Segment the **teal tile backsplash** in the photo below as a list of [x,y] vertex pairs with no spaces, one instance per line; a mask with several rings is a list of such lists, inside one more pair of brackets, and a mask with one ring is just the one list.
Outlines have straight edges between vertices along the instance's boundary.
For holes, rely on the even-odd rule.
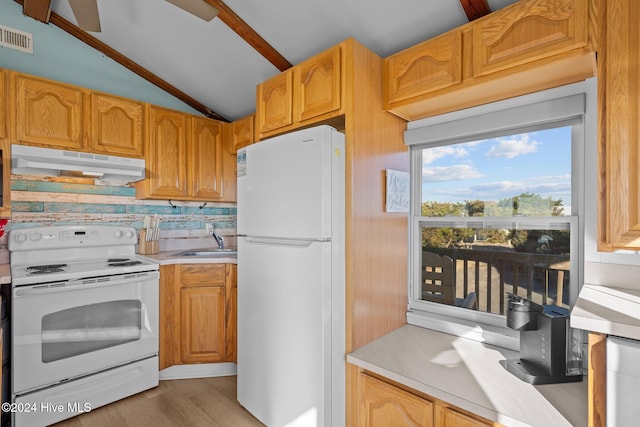
[[11,195],[12,217],[7,229],[53,225],[61,223],[69,224],[100,223],[131,226],[139,230],[146,215],[158,214],[161,221],[161,238],[168,239],[177,238],[186,239],[206,236],[205,223],[212,223],[224,234],[235,234],[236,222],[236,207],[234,203],[175,202],[161,201],[139,200],[135,199],[135,188],[124,185],[103,184],[98,181],[94,184],[67,182],[53,182],[44,178],[14,176],[12,180],[12,190]]

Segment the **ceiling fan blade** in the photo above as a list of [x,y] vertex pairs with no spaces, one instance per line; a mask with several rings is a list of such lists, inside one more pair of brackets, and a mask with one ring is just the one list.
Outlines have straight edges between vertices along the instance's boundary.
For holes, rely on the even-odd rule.
[[98,9],[97,0],[68,0],[79,27],[86,31],[97,32],[101,32],[100,22]]
[[211,21],[219,13],[218,9],[212,6],[207,2],[203,0],[167,0],[167,1],[184,10],[206,21]]

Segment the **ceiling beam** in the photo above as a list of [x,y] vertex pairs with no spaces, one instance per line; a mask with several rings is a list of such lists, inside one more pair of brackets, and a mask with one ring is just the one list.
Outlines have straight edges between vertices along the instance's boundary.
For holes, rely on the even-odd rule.
[[228,26],[271,63],[281,72],[292,67],[292,64],[287,61],[281,54],[266,41],[250,26],[231,9],[220,0],[204,0],[219,10],[218,18]]
[[487,0],[459,0],[462,7],[469,21],[470,22],[491,13],[491,11],[488,5]]
[[153,73],[91,35],[81,29],[54,12],[50,14],[50,22],[88,45],[101,52],[121,65],[163,90],[210,118],[226,122],[229,121],[206,106],[170,84]]
[[51,11],[51,0],[24,0],[23,11],[24,15],[48,24]]
[[[199,102],[120,53],[57,14],[50,9],[51,0],[14,0],[18,3],[23,5],[24,14],[40,21],[53,24],[102,53],[143,78],[174,96],[208,117],[224,121],[229,121]],[[204,0],[219,10],[218,18],[236,33],[280,71],[291,68],[292,64],[285,58],[230,8],[220,0]]]

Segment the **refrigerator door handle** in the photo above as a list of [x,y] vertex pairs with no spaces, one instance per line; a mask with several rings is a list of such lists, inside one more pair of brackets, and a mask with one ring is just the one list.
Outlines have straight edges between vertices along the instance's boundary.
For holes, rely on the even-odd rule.
[[330,238],[285,238],[271,237],[257,236],[237,235],[240,237],[244,237],[247,243],[261,244],[276,245],[289,246],[306,247],[310,245],[315,242],[319,242],[323,243],[332,241]]

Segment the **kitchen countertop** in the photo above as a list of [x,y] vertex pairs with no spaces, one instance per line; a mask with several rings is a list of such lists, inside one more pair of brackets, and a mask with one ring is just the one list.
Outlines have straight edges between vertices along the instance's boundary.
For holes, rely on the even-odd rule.
[[11,279],[10,264],[0,264],[0,284],[9,284],[11,283]]
[[[195,263],[216,263],[237,264],[237,255],[225,255],[212,257],[192,256],[183,257],[176,255],[186,250],[184,249],[180,250],[168,251],[163,251],[153,255],[145,255],[137,254],[141,257],[145,257],[158,263],[161,265]],[[0,284],[11,284],[11,279],[10,264],[0,264]]]
[[596,285],[584,284],[570,315],[570,323],[572,327],[590,331],[613,335],[632,339],[640,340],[640,290],[611,287]]
[[181,264],[210,263],[214,263],[237,264],[237,256],[228,254],[209,257],[201,256],[179,256],[178,254],[185,252],[185,248],[180,250],[168,251],[162,251],[157,254],[149,255],[148,254],[144,255],[138,254],[138,256],[145,257],[159,263],[160,265]]
[[517,358],[517,352],[481,343],[477,341],[411,325],[406,325],[347,355],[348,362],[367,370],[506,426],[538,426],[542,427],[561,426],[587,426],[588,393],[586,377],[582,382],[574,383],[543,385],[531,385],[515,377],[500,365],[499,361],[508,358]]

